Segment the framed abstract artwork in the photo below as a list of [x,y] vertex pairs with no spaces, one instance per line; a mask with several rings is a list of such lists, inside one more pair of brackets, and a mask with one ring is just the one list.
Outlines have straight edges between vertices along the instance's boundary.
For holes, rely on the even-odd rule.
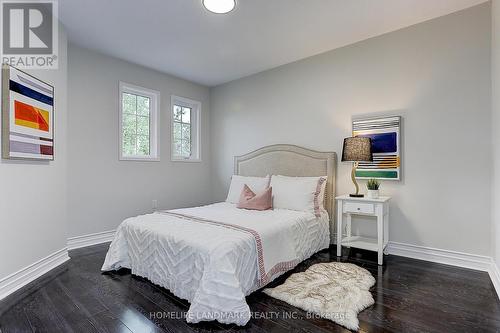
[[54,87],[28,74],[8,65],[3,65],[2,70],[2,158],[9,159],[50,160],[54,160]]
[[364,119],[359,119],[353,120],[352,124],[353,136],[368,137],[372,139],[372,144],[373,162],[360,162],[356,172],[356,178],[363,179],[374,178],[388,180],[400,180],[401,174],[401,116],[393,116],[389,117]]

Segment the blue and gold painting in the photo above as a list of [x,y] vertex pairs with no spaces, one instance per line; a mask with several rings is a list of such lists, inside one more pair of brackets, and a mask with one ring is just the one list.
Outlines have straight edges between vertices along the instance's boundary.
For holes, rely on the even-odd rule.
[[353,120],[353,136],[368,137],[372,139],[372,144],[373,162],[360,162],[356,172],[356,178],[362,179],[375,178],[379,179],[396,180],[400,179],[401,164],[400,151],[400,141],[401,117],[396,116],[392,117],[361,119]]

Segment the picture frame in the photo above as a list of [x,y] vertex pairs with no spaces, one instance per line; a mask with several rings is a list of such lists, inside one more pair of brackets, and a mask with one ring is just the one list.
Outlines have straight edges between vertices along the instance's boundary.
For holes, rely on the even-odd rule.
[[401,116],[387,116],[383,117],[354,119],[352,120],[352,136],[370,137],[372,141],[373,162],[360,162],[356,171],[356,179],[371,179],[371,178],[383,180],[401,180]]
[[2,64],[2,159],[54,161],[54,100],[55,92],[53,86],[27,73],[9,65]]

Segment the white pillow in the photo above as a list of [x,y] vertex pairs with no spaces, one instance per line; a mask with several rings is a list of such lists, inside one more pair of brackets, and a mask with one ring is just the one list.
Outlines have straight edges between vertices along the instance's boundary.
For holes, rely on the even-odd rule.
[[230,186],[226,202],[233,203],[238,203],[242,191],[245,184],[250,187],[251,190],[255,193],[260,193],[264,191],[269,185],[270,177],[269,175],[264,177],[249,177],[245,176],[233,175],[232,177]]
[[326,193],[327,177],[325,176],[323,177],[319,177],[324,179],[321,184],[321,188],[320,193],[318,198],[319,208],[322,210],[326,210],[326,207],[325,209],[324,205],[326,198]]
[[314,212],[316,216],[319,216],[320,212],[324,209],[323,206],[326,184],[327,177],[297,177],[277,176],[273,175],[270,183],[273,193],[273,207],[301,211],[309,211]]

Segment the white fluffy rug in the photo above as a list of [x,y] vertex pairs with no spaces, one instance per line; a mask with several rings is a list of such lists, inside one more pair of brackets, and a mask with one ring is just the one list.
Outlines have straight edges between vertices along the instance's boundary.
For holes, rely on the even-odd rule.
[[369,290],[375,283],[375,279],[367,270],[353,264],[332,262],[330,263],[322,263],[313,265],[304,272],[292,274],[283,284],[275,288],[264,289],[264,293],[314,314],[333,321],[351,330],[359,330],[358,313],[373,304],[374,300]]

